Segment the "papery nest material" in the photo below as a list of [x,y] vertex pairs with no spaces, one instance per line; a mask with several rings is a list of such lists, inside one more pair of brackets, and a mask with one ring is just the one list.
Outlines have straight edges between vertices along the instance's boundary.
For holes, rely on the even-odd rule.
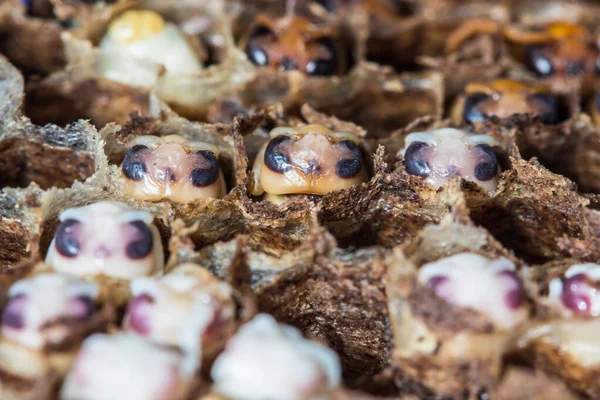
[[[515,330],[506,330],[495,325],[486,314],[467,308],[458,307],[437,297],[433,290],[422,287],[417,282],[418,271],[426,263],[466,252],[478,254],[490,259],[503,258],[510,261],[519,269],[523,264],[482,228],[475,226],[469,219],[465,201],[455,185],[451,185],[449,191],[457,193],[451,214],[447,215],[439,225],[431,225],[425,228],[410,242],[395,248],[388,265],[388,277],[386,289],[393,336],[393,362],[400,369],[404,379],[410,378],[424,385],[438,395],[462,395],[470,393],[474,395],[482,390],[495,387],[501,376],[504,355],[509,353],[515,336]],[[524,310],[529,308],[525,299]]]

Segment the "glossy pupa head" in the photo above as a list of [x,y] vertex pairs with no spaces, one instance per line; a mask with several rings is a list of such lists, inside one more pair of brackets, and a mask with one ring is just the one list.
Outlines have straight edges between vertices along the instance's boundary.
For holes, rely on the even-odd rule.
[[298,330],[289,326],[277,323],[274,318],[266,314],[259,314],[251,321],[241,328],[235,336],[229,341],[225,351],[217,358],[211,370],[211,374],[216,392],[230,398],[243,399],[262,399],[267,398],[297,400],[312,398],[318,398],[339,385],[341,380],[340,364],[336,353],[324,346],[303,338]]
[[405,147],[401,151],[406,171],[411,175],[420,176],[427,182],[436,188],[445,185],[450,177],[459,177],[476,183],[483,188],[491,192],[498,186],[500,168],[497,158],[493,148],[496,144],[494,139],[486,135],[474,135],[461,130],[450,128],[443,128],[430,131],[411,133],[405,139]]
[[72,275],[56,273],[45,273],[17,282],[10,287],[8,294],[8,299],[2,312],[1,333],[2,338],[35,350],[40,350],[53,345],[60,345],[69,335],[75,323],[86,323],[96,311],[96,300],[99,289],[95,284],[80,279]]
[[180,352],[160,347],[137,336],[127,333],[121,333],[114,335],[94,335],[85,340],[62,386],[60,398],[67,400],[96,400],[117,399],[140,400],[179,400],[183,399],[189,386],[194,371],[187,368],[185,360]]
[[245,50],[251,62],[260,67],[270,67],[280,71],[286,71],[295,70],[310,76],[325,76],[340,75],[346,72],[346,56],[339,42],[340,39],[334,30],[327,26],[320,26],[299,15],[272,18],[264,15],[258,15],[255,24],[251,27],[245,42]]
[[227,283],[220,281],[208,271],[197,265],[182,265],[161,278],[137,278],[131,281],[130,286],[132,297],[123,323],[126,329],[158,344],[168,346],[175,346],[190,354],[199,355],[201,349],[203,355],[211,350],[211,344],[220,340],[235,318],[236,307],[232,297],[232,288]]
[[364,182],[369,178],[361,150],[359,137],[353,134],[344,132],[334,132],[320,125],[306,125],[296,128],[276,128],[271,131],[269,141],[263,146],[254,163],[253,171],[255,179],[254,195],[265,193],[273,195],[298,194],[310,194],[323,195],[335,190],[345,189]]
[[175,135],[163,136],[165,137],[147,136],[140,136],[134,140],[121,165],[121,174],[125,187],[125,192],[136,199],[148,201],[159,201],[167,199],[183,204],[193,202],[199,199],[214,198],[222,198],[226,193],[226,187],[224,177],[218,163],[219,151],[217,147],[207,143],[194,141]]
[[510,43],[516,44],[522,47],[520,57],[529,69],[539,77],[562,80],[567,80],[575,78],[594,78],[597,73],[597,62],[599,54],[595,38],[583,26],[569,22],[553,22],[537,30],[527,31],[514,27],[508,27],[505,31],[505,35]]
[[77,208],[66,209],[59,217],[60,223],[48,250],[45,262],[57,271],[82,276],[92,276],[101,275],[129,279],[139,276],[146,276],[162,271],[164,264],[164,255],[160,235],[153,223],[153,216],[145,211],[131,209],[123,203],[104,201]]
[[586,263],[584,264],[576,264],[569,267],[562,277],[558,277],[552,280],[549,285],[549,292],[548,297],[552,303],[558,304],[563,314],[568,317],[578,316],[579,317],[596,317],[600,316],[600,265],[593,263]]
[[491,117],[506,118],[516,114],[526,114],[538,116],[544,124],[553,125],[563,122],[570,117],[570,111],[564,96],[552,92],[548,85],[528,84],[514,80],[502,79],[489,82],[476,82],[468,84],[464,93],[458,101],[454,116],[456,120],[470,123],[474,123],[485,120]]
[[496,327],[503,329],[511,329],[521,323],[527,316],[527,311],[524,305],[525,294],[521,280],[516,273],[514,263],[505,258],[491,259],[472,253],[462,253],[425,264],[419,269],[418,280],[422,285],[430,287],[436,295],[447,302],[457,306],[473,309],[489,317]]

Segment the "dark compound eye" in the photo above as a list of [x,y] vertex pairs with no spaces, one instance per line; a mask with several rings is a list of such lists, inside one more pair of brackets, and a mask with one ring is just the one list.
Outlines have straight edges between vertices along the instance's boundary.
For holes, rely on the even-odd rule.
[[323,8],[329,12],[334,12],[337,8],[337,1],[335,0],[316,0],[316,3],[320,4]]
[[554,72],[554,68],[551,61],[549,57],[545,55],[542,48],[538,47],[530,47],[526,50],[527,62],[529,66],[538,76],[542,77],[546,77],[551,76]]
[[67,29],[72,29],[76,27],[77,27],[78,23],[77,22],[74,18],[70,18],[65,20],[60,21],[60,24],[62,28]]
[[270,141],[265,150],[264,157],[264,162],[267,167],[272,170],[276,172],[283,173],[289,170],[291,167],[290,161],[288,156],[282,152],[279,151],[279,146],[286,141],[290,140],[290,138],[286,136],[278,136]]
[[566,63],[565,70],[567,76],[570,77],[575,77],[581,75],[583,75],[585,71],[585,63],[582,61],[567,61]]
[[208,168],[197,168],[193,170],[190,177],[190,181],[194,186],[199,187],[205,187],[210,185],[216,182],[219,176],[219,169],[217,160],[213,152],[206,150],[202,150],[195,153],[204,158],[209,164]]
[[250,36],[246,48],[246,52],[251,62],[258,66],[265,66],[269,64],[269,60],[266,52],[261,45],[266,43],[267,37],[273,35],[273,32],[268,28],[264,26],[257,26],[253,32]]
[[24,0],[23,3],[27,7],[29,15],[41,18],[54,18],[54,11],[52,3],[48,0]]
[[25,324],[24,317],[23,315],[26,298],[25,294],[21,294],[13,296],[9,299],[6,305],[2,314],[2,320],[1,322],[2,326],[9,327],[15,329],[20,329],[24,328]]
[[495,154],[493,150],[489,145],[485,144],[480,144],[475,147],[474,151],[479,160],[480,160],[476,166],[474,172],[475,178],[481,181],[486,181],[491,179],[496,176],[498,168],[498,162]]
[[306,64],[306,73],[313,76],[329,76],[334,74],[336,69],[337,59],[333,39],[330,38],[320,39],[320,45],[326,47],[331,55],[331,58],[317,59],[313,60]]
[[353,154],[353,159],[343,159],[338,162],[336,166],[336,173],[339,177],[344,178],[351,178],[357,176],[361,171],[363,166],[363,162],[362,157],[360,150],[357,145],[353,142],[349,140],[340,141],[340,145],[342,145],[349,149]]
[[269,62],[268,57],[265,51],[261,48],[257,46],[248,45],[247,52],[251,62],[258,66],[266,66]]
[[122,167],[122,171],[126,177],[132,180],[137,181],[143,180],[146,173],[146,167],[144,163],[140,161],[136,160],[136,154],[149,148],[147,146],[139,145],[135,145],[128,151],[124,159]]
[[431,173],[431,167],[425,159],[429,150],[429,146],[423,142],[412,142],[406,150],[404,157],[404,163],[406,170],[409,174],[422,177],[428,177]]
[[76,236],[81,223],[74,219],[67,219],[60,223],[56,231],[54,240],[55,248],[62,256],[72,258],[77,256],[80,251],[80,244]]
[[410,16],[414,14],[415,14],[415,3],[407,1],[408,0],[390,0],[393,4],[397,14],[404,17]]
[[511,308],[514,309],[518,308],[521,304],[523,300],[524,296],[523,287],[522,283],[516,272],[509,270],[505,270],[500,273],[500,275],[506,277],[514,282],[515,287],[506,293],[505,298],[506,305]]
[[489,99],[489,97],[487,94],[480,92],[477,92],[470,94],[466,97],[463,109],[463,121],[470,123],[482,121],[486,119],[486,117],[482,111],[478,108],[482,102]]
[[558,124],[565,121],[570,118],[570,112],[567,104],[558,97],[548,94],[542,93],[531,96],[531,101],[536,104],[540,112],[541,121],[545,124],[551,125]]
[[153,246],[153,237],[152,232],[148,226],[142,220],[139,220],[128,223],[136,230],[135,239],[126,246],[126,255],[132,259],[141,259],[146,257],[152,252]]

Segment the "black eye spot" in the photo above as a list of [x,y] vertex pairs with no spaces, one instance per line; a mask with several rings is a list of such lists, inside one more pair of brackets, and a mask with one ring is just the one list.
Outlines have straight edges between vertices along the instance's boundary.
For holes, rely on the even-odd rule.
[[337,8],[336,0],[316,0],[316,3],[320,4],[326,11],[330,12],[334,12]]
[[549,57],[545,55],[542,48],[538,47],[530,47],[526,49],[527,63],[530,69],[532,69],[538,76],[543,77],[547,77],[551,76],[554,72],[554,68],[551,61]]
[[291,168],[289,157],[285,154],[278,151],[278,147],[284,142],[290,140],[290,138],[286,136],[278,136],[270,141],[265,150],[264,157],[264,162],[267,167],[272,170],[276,172],[283,173],[287,171]]
[[541,93],[531,96],[530,101],[537,106],[540,111],[540,115],[541,121],[545,124],[551,125],[558,124],[565,121],[570,118],[570,113],[568,105],[558,97],[550,94]]
[[498,163],[497,158],[493,150],[489,145],[485,144],[482,144],[475,146],[474,150],[481,161],[477,164],[475,168],[474,173],[475,178],[481,181],[486,181],[491,179],[496,176],[498,168]]
[[414,3],[404,0],[391,0],[393,4],[397,14],[404,17],[407,17],[415,14],[416,11]]
[[306,73],[313,76],[329,76],[334,74],[335,72],[337,61],[337,57],[334,44],[333,39],[329,38],[324,38],[319,41],[320,44],[327,48],[331,55],[331,58],[321,59],[316,59],[309,62],[306,66]]
[[404,157],[404,163],[406,170],[409,174],[422,177],[428,177],[431,173],[431,169],[429,164],[425,159],[427,151],[429,150],[429,146],[423,142],[414,142],[409,145],[406,151]]
[[287,71],[296,70],[297,68],[296,62],[295,58],[283,57],[280,64],[279,70],[282,71]]
[[61,26],[61,27],[65,29],[71,29],[75,28],[78,24],[76,20],[72,18],[70,18],[59,22]]
[[80,251],[80,244],[77,238],[77,230],[80,225],[80,221],[73,219],[67,219],[60,223],[55,233],[54,242],[56,250],[63,256],[71,258],[76,257]]
[[149,255],[152,251],[153,247],[153,236],[151,231],[149,227],[141,220],[139,220],[130,222],[130,225],[136,229],[136,239],[128,244],[126,248],[126,254],[129,258],[134,259],[140,259],[144,258]]
[[135,155],[141,151],[149,148],[147,146],[139,145],[135,145],[128,151],[124,159],[122,167],[123,172],[126,177],[132,180],[137,181],[143,180],[146,173],[146,167],[144,163],[135,160]]
[[24,328],[25,324],[22,311],[23,309],[22,303],[26,300],[26,296],[23,294],[19,294],[10,298],[7,303],[3,311],[2,316],[1,325],[15,329],[20,329]]
[[261,47],[249,45],[247,49],[247,53],[249,57],[251,62],[258,66],[266,66],[269,62],[268,57],[266,53]]
[[487,94],[480,92],[477,92],[470,94],[466,97],[463,109],[463,113],[462,116],[464,121],[470,123],[482,121],[486,119],[486,117],[482,111],[478,107],[481,103],[490,98]]
[[595,70],[597,75],[600,75],[600,57],[598,57],[597,59],[596,57],[595,64]]
[[54,8],[52,3],[48,0],[22,0],[28,10],[28,14],[35,17],[44,18],[54,18]]
[[353,154],[353,159],[343,159],[338,162],[336,166],[336,173],[339,177],[344,178],[351,178],[357,176],[361,171],[363,166],[363,162],[362,157],[360,150],[357,145],[353,142],[349,140],[340,141],[340,145],[342,145],[349,149]]
[[569,77],[577,77],[575,76],[583,75],[585,71],[585,63],[582,61],[567,61],[566,64],[566,75]]
[[213,152],[206,150],[201,150],[195,154],[202,156],[209,164],[209,168],[197,168],[193,170],[190,177],[190,181],[194,186],[199,187],[205,187],[210,185],[216,182],[219,176],[219,169],[218,165],[217,160]]
[[269,64],[269,60],[266,52],[260,44],[265,38],[269,36],[274,35],[272,31],[268,28],[264,26],[257,26],[254,31],[250,34],[247,46],[246,47],[246,52],[249,58],[252,63],[258,66],[265,66]]

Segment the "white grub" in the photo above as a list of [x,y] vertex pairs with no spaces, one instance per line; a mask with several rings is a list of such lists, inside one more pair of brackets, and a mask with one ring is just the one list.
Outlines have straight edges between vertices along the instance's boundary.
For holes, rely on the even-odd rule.
[[232,300],[232,289],[227,283],[222,282],[211,276],[210,272],[195,266],[181,272],[175,271],[159,278],[140,277],[131,281],[130,285],[132,296],[124,322],[124,328],[160,345],[177,347],[199,360],[202,355],[202,341],[214,339],[215,335],[220,335],[220,329],[235,318],[235,305]]
[[115,335],[96,334],[86,339],[71,369],[65,379],[60,395],[62,400],[105,400],[109,399],[146,400],[179,400],[185,397],[195,370],[189,369],[181,353],[157,346],[137,336],[127,333],[120,333]]
[[3,311],[1,333],[2,338],[19,344],[30,349],[39,350],[50,344],[57,344],[66,338],[69,333],[70,325],[57,322],[62,319],[72,321],[83,321],[91,316],[94,311],[94,303],[99,291],[97,285],[67,274],[51,273],[45,273],[23,280],[19,281],[12,285],[8,292],[9,298]]
[[337,355],[330,349],[320,344],[304,339],[298,330],[292,327],[277,323],[274,318],[266,314],[260,314],[240,329],[236,336],[231,339],[225,351],[215,362],[211,371],[216,391],[225,396],[239,400],[280,399],[292,400],[311,399],[325,397],[329,391],[339,386],[341,378],[341,370]]
[[[194,50],[178,27],[171,23],[165,22],[158,13],[148,10],[134,11],[126,12],[111,23],[107,33],[100,43],[100,50],[115,55],[107,60],[132,57],[140,60],[162,65],[169,74],[188,76],[200,73],[204,67]],[[151,86],[155,83],[153,79],[145,81],[137,74],[137,70],[130,70],[118,62],[113,65],[107,63],[103,65],[105,78],[130,85]]]
[[527,311],[523,305],[524,292],[521,281],[515,273],[515,265],[509,260],[505,258],[491,259],[472,253],[462,253],[423,265],[419,271],[418,279],[421,284],[430,286],[437,296],[454,305],[475,310],[489,317],[496,327],[508,330],[520,324],[527,316]]

